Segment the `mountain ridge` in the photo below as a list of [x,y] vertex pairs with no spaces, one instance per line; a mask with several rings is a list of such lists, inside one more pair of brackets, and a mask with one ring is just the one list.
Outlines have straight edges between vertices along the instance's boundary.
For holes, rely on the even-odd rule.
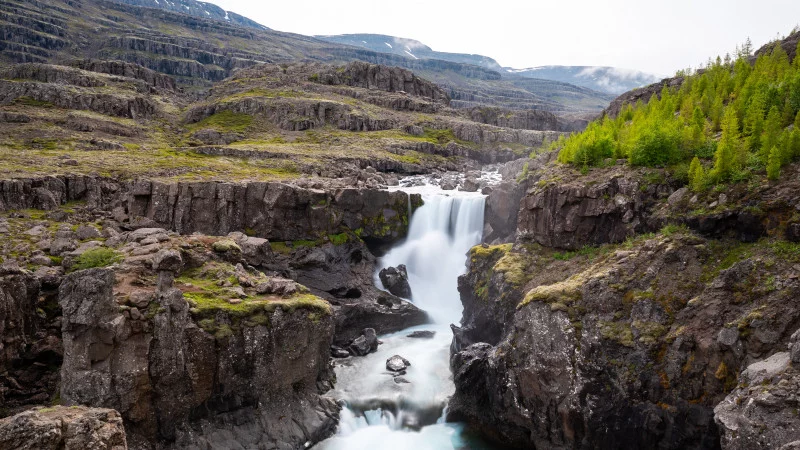
[[493,58],[482,55],[461,53],[439,52],[417,40],[381,34],[356,33],[337,35],[317,35],[313,37],[329,42],[354,46],[382,53],[387,53],[417,59],[434,59],[475,65],[513,77],[534,78],[562,82],[608,94],[617,95],[653,83],[661,78],[641,71],[607,66],[581,66],[549,65],[526,68],[503,67]]

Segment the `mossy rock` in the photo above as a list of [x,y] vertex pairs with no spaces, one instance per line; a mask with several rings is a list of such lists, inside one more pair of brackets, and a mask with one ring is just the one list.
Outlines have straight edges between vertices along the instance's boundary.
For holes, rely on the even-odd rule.
[[236,252],[241,252],[241,248],[237,243],[232,240],[228,239],[222,239],[224,240],[217,241],[212,244],[213,250],[220,253],[225,253],[233,251]]

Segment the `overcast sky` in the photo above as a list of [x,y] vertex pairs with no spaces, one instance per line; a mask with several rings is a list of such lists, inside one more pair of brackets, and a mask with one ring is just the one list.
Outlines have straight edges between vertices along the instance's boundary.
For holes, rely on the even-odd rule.
[[272,29],[308,35],[362,33],[375,33],[415,39],[438,51],[481,54],[495,58],[501,65],[522,68],[543,65],[603,65],[642,70],[659,75],[670,75],[680,68],[697,66],[709,57],[731,51],[749,36],[756,47],[774,38],[778,33],[787,34],[800,20],[800,0],[545,0],[495,0],[482,2],[427,0],[344,2],[325,0],[281,1],[244,0],[211,0],[217,5],[250,18]]

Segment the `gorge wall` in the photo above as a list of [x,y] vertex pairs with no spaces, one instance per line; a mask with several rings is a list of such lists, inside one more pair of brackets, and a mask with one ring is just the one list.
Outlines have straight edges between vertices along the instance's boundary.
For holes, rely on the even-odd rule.
[[[785,416],[770,416],[765,402],[793,403],[787,389],[794,382],[788,354],[768,360],[775,352],[784,352],[800,322],[793,300],[800,291],[797,274],[800,252],[793,230],[797,225],[798,188],[795,165],[779,184],[696,196],[662,175],[620,167],[599,169],[581,177],[565,167],[542,164],[549,156],[529,161],[525,173],[518,162],[508,174],[518,179],[502,195],[523,195],[518,204],[516,232],[488,234],[491,245],[476,246],[470,253],[469,272],[458,280],[465,312],[460,327],[455,327],[451,361],[457,389],[448,409],[448,419],[464,421],[495,441],[518,448],[777,448],[798,439],[782,424]],[[490,193],[487,203],[487,224],[498,223],[506,216],[491,217],[507,207]],[[773,397],[756,399],[759,409],[741,407],[758,393],[753,383],[768,384]],[[770,437],[755,438],[758,426],[779,427]]]

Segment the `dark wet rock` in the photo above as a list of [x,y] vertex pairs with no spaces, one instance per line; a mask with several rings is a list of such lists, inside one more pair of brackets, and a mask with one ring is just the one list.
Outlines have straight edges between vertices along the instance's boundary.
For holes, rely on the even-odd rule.
[[348,350],[353,356],[365,356],[370,353],[376,352],[379,344],[375,330],[371,328],[367,328],[362,331],[362,334],[358,337],[349,345]]
[[348,343],[358,336],[364,328],[371,327],[381,334],[396,332],[414,326],[428,323],[429,319],[426,313],[410,302],[387,294],[378,294],[376,300],[372,302],[361,299],[361,301],[343,301],[341,305],[334,307],[337,325],[336,343]]
[[331,346],[331,356],[334,358],[346,358],[350,356],[350,352],[349,351],[338,346]]
[[379,272],[379,277],[384,287],[392,294],[403,298],[410,299],[412,294],[408,280],[408,276],[406,266],[402,264],[396,267],[391,267],[383,269]]
[[398,372],[405,371],[412,364],[408,360],[398,355],[395,355],[386,360],[386,367],[388,371],[394,372]]
[[436,332],[434,331],[423,330],[419,330],[411,333],[406,336],[409,338],[427,339],[431,339],[435,336]]
[[468,176],[464,180],[460,189],[461,191],[470,192],[475,192],[479,190],[480,186],[477,178],[472,177]]
[[124,450],[128,449],[123,421],[118,412],[112,409],[54,406],[56,407],[32,409],[4,419],[0,419],[0,448],[10,450],[70,450],[87,449]]

